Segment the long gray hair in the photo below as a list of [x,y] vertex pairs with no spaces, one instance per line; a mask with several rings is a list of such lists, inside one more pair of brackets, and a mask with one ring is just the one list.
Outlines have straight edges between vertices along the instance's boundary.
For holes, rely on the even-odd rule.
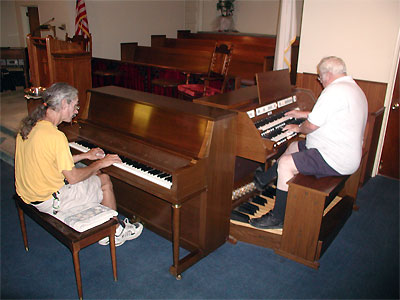
[[65,99],[69,105],[78,95],[78,90],[66,83],[59,82],[61,83],[55,83],[45,90],[43,97],[43,104],[39,105],[25,118],[22,121],[21,127],[19,132],[23,140],[27,139],[29,134],[38,121],[43,119],[46,115],[46,111],[50,108],[56,111],[60,111],[61,107],[62,100]]

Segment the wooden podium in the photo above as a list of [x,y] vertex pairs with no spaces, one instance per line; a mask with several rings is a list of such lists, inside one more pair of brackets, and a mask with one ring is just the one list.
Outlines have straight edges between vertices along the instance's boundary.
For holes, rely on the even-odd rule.
[[27,43],[30,66],[30,75],[32,87],[42,87],[46,88],[56,82],[65,82],[73,86],[78,89],[78,93],[80,105],[84,107],[86,102],[86,91],[92,87],[91,68],[91,52],[82,49],[82,45],[76,42],[57,40],[50,36],[43,38],[32,37],[29,33],[27,39]]

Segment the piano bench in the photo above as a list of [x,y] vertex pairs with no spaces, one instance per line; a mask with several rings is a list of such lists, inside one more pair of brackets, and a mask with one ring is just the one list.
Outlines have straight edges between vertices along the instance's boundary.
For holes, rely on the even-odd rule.
[[24,243],[26,251],[28,251],[28,244],[24,213],[41,226],[48,232],[69,248],[72,253],[79,299],[83,299],[81,276],[80,270],[79,253],[80,250],[94,243],[107,236],[110,238],[110,248],[114,280],[117,281],[116,255],[115,244],[115,232],[119,222],[115,219],[112,219],[102,224],[83,232],[78,232],[52,216],[41,212],[31,205],[25,203],[18,195],[14,195],[14,199],[17,207],[20,224]]

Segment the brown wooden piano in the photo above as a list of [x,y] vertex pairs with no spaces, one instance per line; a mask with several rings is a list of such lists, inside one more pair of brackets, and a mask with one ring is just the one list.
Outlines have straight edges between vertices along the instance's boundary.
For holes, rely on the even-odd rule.
[[[257,80],[257,85],[214,96],[195,99],[194,102],[208,106],[221,108],[237,112],[237,125],[236,134],[237,140],[234,187],[232,195],[232,209],[236,211],[246,204],[239,212],[243,212],[256,206],[257,213],[250,212],[246,213],[249,217],[258,217],[272,209],[274,205],[274,198],[273,191],[266,195],[262,195],[256,190],[253,182],[254,172],[257,167],[261,166],[267,169],[284,151],[289,142],[304,137],[293,133],[281,131],[284,125],[303,121],[285,117],[284,113],[289,110],[296,109],[311,111],[316,100],[309,90],[293,88],[290,84],[289,73],[285,70],[256,74]],[[314,268],[318,268],[321,255],[350,214],[356,197],[358,182],[358,171],[354,176],[329,177],[317,179],[313,176],[296,175],[289,183],[289,189],[285,220],[283,229],[264,230],[253,227],[245,221],[231,220],[230,233],[232,241],[238,240],[273,249],[279,254]],[[260,204],[264,199],[268,202]]]
[[[117,201],[118,211],[128,217],[137,217],[147,228],[172,241],[173,249],[173,262],[169,272],[179,279],[182,272],[224,243],[229,235],[229,217],[231,209],[235,153],[235,112],[205,106],[175,99],[114,86],[107,86],[88,90],[88,98],[81,117],[77,123],[63,125],[59,128],[68,136],[72,152],[87,151],[92,147],[100,147],[106,151],[119,154],[123,162],[102,170],[111,176]],[[190,252],[184,257],[180,257],[180,246],[186,249]]]

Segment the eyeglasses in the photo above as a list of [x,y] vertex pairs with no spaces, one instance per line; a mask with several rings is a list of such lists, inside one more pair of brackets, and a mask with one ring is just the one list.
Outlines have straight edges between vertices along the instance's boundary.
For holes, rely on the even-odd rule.
[[322,83],[322,79],[319,75],[317,78],[317,80],[321,83]]
[[79,111],[80,107],[79,105],[74,105],[74,109]]

